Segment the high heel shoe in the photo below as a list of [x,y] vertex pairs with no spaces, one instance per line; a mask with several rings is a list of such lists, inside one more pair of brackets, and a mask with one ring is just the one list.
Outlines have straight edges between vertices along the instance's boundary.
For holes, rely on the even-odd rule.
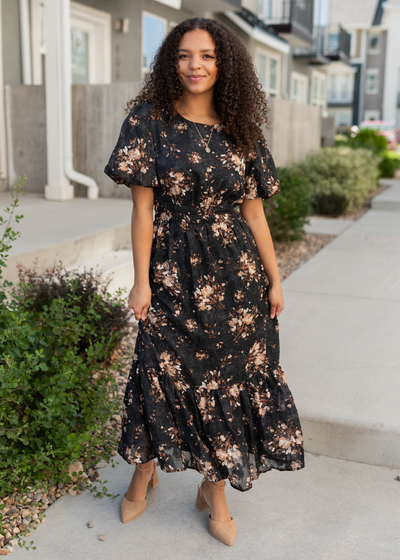
[[[234,544],[236,532],[236,524],[232,516],[230,521],[217,521],[212,518],[210,513],[209,515],[208,531],[211,535],[218,540],[229,546]],[[208,504],[204,499],[201,488],[206,479],[204,478],[202,482],[198,486],[198,490],[196,503],[196,507],[202,511],[206,509],[210,509]],[[208,480],[206,481],[216,487],[223,490],[227,484],[225,480],[223,486],[218,485]]]
[[[145,511],[147,503],[147,496],[144,500],[138,501],[132,501],[127,499],[125,493],[120,504],[120,509],[121,519],[123,523],[127,523],[131,521],[139,516]],[[155,488],[159,481],[158,476],[156,464],[153,459],[154,468],[153,473],[148,483],[148,486]],[[140,470],[144,471],[152,467],[150,466],[143,468],[138,463],[136,466]]]

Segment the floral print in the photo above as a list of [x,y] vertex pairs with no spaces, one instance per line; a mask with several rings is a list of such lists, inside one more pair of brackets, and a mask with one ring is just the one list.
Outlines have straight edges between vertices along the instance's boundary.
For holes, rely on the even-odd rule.
[[168,127],[164,113],[158,117],[153,116],[151,103],[139,103],[132,108],[122,125],[120,135],[104,171],[116,184],[141,185],[154,189],[154,223],[149,274],[152,297],[146,319],[140,319],[131,368],[125,392],[122,431],[118,452],[130,464],[144,463],[157,456],[161,468],[168,473],[193,468],[212,481],[228,478],[232,487],[241,491],[249,490],[259,474],[273,469],[294,471],[304,467],[303,435],[298,413],[284,373],[279,362],[279,321],[269,316],[268,283],[251,229],[237,208],[246,199],[267,199],[281,191],[274,162],[265,138],[256,141],[253,152],[244,159],[221,124],[211,125],[196,123],[206,142],[212,134],[207,154],[194,124],[178,113]]

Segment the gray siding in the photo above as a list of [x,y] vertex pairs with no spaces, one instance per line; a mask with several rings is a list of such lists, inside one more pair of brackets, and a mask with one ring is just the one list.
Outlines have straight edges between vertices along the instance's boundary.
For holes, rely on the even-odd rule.
[[[363,85],[364,99],[364,104],[363,111],[376,110],[380,112],[380,119],[382,117],[384,82],[385,67],[386,47],[387,32],[383,30],[380,34],[380,50],[378,54],[367,54],[366,59],[366,69],[365,76],[368,69],[379,69],[378,94],[369,94],[365,93],[365,80]],[[361,117],[364,118],[364,113]]]

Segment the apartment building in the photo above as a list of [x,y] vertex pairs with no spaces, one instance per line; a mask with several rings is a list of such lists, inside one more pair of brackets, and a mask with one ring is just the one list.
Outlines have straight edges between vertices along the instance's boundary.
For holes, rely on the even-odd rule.
[[330,0],[328,12],[330,21],[335,22],[339,21],[351,36],[350,56],[351,70],[336,69],[333,65],[329,68],[328,105],[328,113],[335,117],[336,126],[341,130],[352,125],[357,125],[364,120],[388,120],[395,126],[400,127],[400,0],[385,2],[381,0]]
[[[73,188],[64,173],[63,164],[66,152],[72,155],[72,137],[73,133],[75,155],[81,153],[77,146],[85,136],[71,129],[70,121],[75,95],[88,96],[93,89],[79,90],[67,87],[66,82],[78,86],[98,86],[97,101],[105,107],[114,94],[117,108],[132,93],[149,69],[158,46],[171,28],[184,19],[195,16],[203,16],[221,20],[233,29],[241,38],[252,56],[258,75],[267,95],[301,104],[318,105],[324,111],[326,107],[326,68],[332,62],[329,57],[309,55],[316,43],[314,19],[319,0],[273,0],[183,0],[83,0],[79,2],[64,0],[0,0],[0,170],[0,191],[14,184],[22,169],[29,169],[29,180],[26,185],[26,191],[42,192],[45,184],[45,196],[63,200],[73,197]],[[97,181],[90,178],[97,174],[97,166],[77,161],[82,170],[77,174],[72,170],[70,179],[88,186],[90,196],[96,197]],[[29,143],[23,131],[23,124],[28,119],[31,133]],[[110,94],[102,86],[118,84],[122,87]],[[102,130],[110,135],[114,134],[111,124],[103,123]],[[83,196],[86,187],[79,187],[78,193]],[[103,185],[102,195],[111,196]],[[83,151],[90,151],[91,146],[83,145]],[[65,70],[66,63],[71,69],[70,73]],[[18,107],[26,111],[24,117]],[[90,103],[85,97],[81,103]]]

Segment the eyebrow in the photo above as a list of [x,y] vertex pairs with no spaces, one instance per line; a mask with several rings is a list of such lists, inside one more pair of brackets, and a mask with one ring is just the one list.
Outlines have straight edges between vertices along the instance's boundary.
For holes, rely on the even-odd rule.
[[[214,52],[214,49],[209,48],[207,49],[203,49],[199,52],[203,52],[210,51]],[[190,50],[188,49],[178,49],[178,53],[180,51],[190,52]]]

